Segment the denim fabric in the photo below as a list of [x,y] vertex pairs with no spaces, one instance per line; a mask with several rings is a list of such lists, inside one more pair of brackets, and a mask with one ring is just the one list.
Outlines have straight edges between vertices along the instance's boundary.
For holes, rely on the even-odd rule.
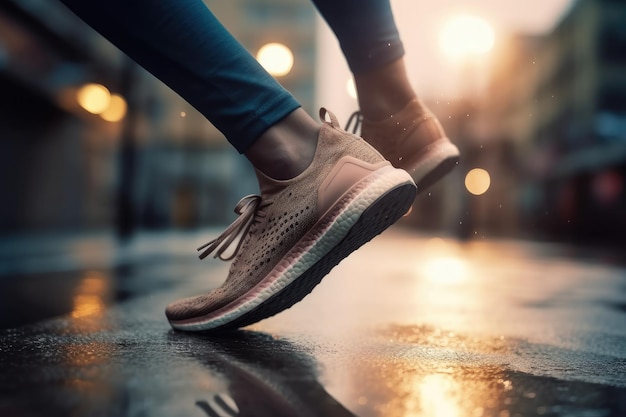
[[223,26],[201,0],[60,0],[81,18],[138,63],[166,84],[198,110],[223,133],[229,142],[242,154],[265,131],[300,106],[293,96],[262,68],[258,63]]
[[338,40],[351,70],[354,74],[359,75],[377,69],[402,57],[405,52],[395,22],[389,0],[312,0],[315,5],[335,34]]

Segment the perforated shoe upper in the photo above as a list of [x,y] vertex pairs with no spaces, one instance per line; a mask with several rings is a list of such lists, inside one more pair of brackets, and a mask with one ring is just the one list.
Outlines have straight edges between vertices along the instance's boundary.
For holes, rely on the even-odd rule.
[[256,174],[260,185],[261,196],[249,207],[254,207],[254,213],[250,217],[248,226],[232,263],[226,280],[222,286],[206,294],[180,300],[167,307],[166,314],[170,320],[184,320],[189,317],[196,317],[210,313],[223,307],[244,295],[277,266],[278,262],[289,262],[285,259],[286,254],[296,246],[303,235],[316,223],[327,208],[332,202],[333,198],[320,198],[320,188],[323,184],[328,185],[329,181],[336,181],[332,188],[332,196],[342,192],[336,187],[350,187],[358,178],[358,166],[354,169],[350,169],[350,174],[341,178],[332,178],[339,175],[337,166],[345,162],[346,158],[362,162],[366,167],[369,163],[373,168],[389,164],[378,152],[360,138],[341,130],[334,115],[330,114],[331,122],[322,123],[319,135],[316,152],[312,163],[305,171],[293,179],[280,181],[270,178],[257,170]]

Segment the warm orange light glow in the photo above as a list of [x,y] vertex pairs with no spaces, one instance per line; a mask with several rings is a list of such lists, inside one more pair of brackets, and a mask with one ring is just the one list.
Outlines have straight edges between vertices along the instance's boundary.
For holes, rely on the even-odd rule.
[[467,275],[467,268],[465,263],[462,259],[450,256],[430,258],[423,266],[422,271],[429,280],[437,284],[446,285],[456,284],[464,280]]
[[437,417],[457,417],[463,415],[458,398],[458,393],[462,391],[462,387],[456,379],[452,376],[444,374],[432,374],[424,377],[419,385],[420,401],[422,411],[424,416]]
[[111,122],[117,122],[123,119],[126,114],[127,110],[127,104],[125,99],[121,96],[117,94],[113,94],[110,98],[110,102],[108,108],[99,115],[105,120]]
[[489,173],[485,170],[480,168],[475,168],[468,172],[465,178],[465,185],[468,191],[472,194],[477,195],[481,195],[485,193],[489,188],[491,182]]
[[285,45],[278,43],[268,43],[260,48],[256,56],[259,63],[273,76],[285,76],[291,71],[294,61],[294,57],[292,51]]
[[74,308],[72,312],[72,318],[79,318],[87,316],[101,312],[105,306],[102,300],[99,296],[95,295],[89,295],[79,294],[74,297]]
[[111,100],[111,95],[108,89],[104,85],[92,83],[93,84],[87,84],[80,88],[77,93],[77,98],[79,105],[92,114],[99,114],[105,111],[109,107]]
[[77,288],[73,299],[74,307],[71,315],[74,318],[80,318],[101,313],[106,307],[105,298],[110,290],[107,276],[97,272],[89,272],[82,280]]
[[466,262],[462,257],[457,255],[455,244],[440,238],[435,237],[428,240],[423,248],[424,253],[428,253],[427,261],[416,264],[416,273],[420,276],[427,278],[433,284],[439,286],[443,286],[459,284],[466,280],[470,274],[469,267]]
[[440,33],[440,45],[444,53],[451,58],[456,59],[463,58],[472,55],[485,53],[489,51],[493,48],[495,40],[494,29],[484,20],[477,17],[466,15],[459,15],[450,19],[443,28]]

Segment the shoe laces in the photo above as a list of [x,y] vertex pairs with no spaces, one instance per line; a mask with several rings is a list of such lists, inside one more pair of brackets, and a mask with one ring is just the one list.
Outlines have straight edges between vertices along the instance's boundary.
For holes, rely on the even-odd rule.
[[[259,221],[258,219],[266,216],[263,209],[271,203],[261,205],[261,196],[257,195],[249,195],[244,197],[239,201],[234,210],[239,216],[220,236],[201,246],[196,250],[202,251],[199,257],[203,259],[215,251],[214,257],[226,261],[232,260],[238,253],[252,224]],[[223,256],[224,252],[230,247],[237,237],[240,237],[234,250],[228,257]]]
[[[344,129],[344,130],[356,135],[362,123],[363,117],[362,113],[358,110],[354,112],[353,112],[349,118]],[[351,127],[352,124],[355,125]]]

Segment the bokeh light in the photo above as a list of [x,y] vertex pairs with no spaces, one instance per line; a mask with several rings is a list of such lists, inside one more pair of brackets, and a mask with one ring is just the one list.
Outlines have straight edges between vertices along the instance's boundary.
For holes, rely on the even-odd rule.
[[93,114],[101,114],[109,107],[111,100],[111,95],[108,89],[104,85],[93,83],[85,85],[78,90],[77,95],[77,100],[80,106],[84,108],[87,111]]
[[495,41],[495,36],[494,31],[488,22],[481,18],[468,15],[459,15],[449,19],[440,32],[440,46],[443,52],[448,56],[456,59],[465,57],[469,55],[486,53],[492,49]]
[[285,45],[278,43],[268,43],[260,48],[257,53],[256,58],[261,65],[273,76],[286,76],[291,70],[294,63],[294,57],[292,51]]
[[482,195],[489,189],[491,181],[489,173],[485,170],[480,168],[475,168],[468,172],[465,178],[465,185],[467,189],[471,194],[478,195]]
[[118,94],[111,94],[109,106],[99,115],[105,120],[111,122],[117,122],[123,119],[126,114],[127,110],[127,105],[126,101],[123,97]]

